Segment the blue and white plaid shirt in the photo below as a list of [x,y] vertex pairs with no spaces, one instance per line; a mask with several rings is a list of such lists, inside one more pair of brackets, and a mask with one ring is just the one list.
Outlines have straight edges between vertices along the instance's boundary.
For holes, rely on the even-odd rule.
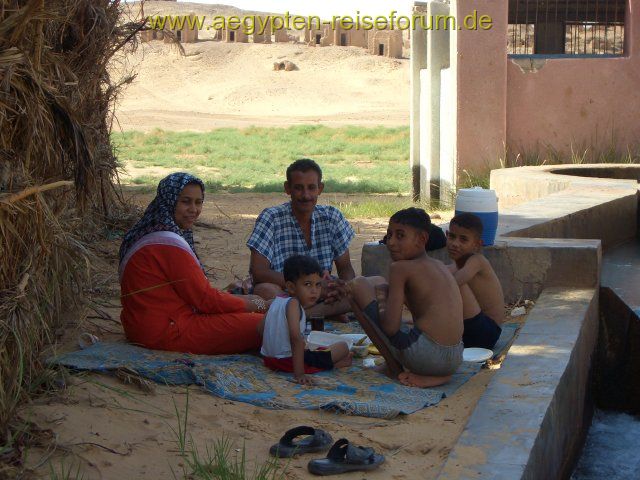
[[248,248],[255,250],[269,260],[272,269],[282,273],[285,260],[294,254],[307,255],[317,259],[322,269],[331,272],[333,261],[343,255],[348,249],[349,245],[355,234],[351,226],[339,210],[334,207],[325,205],[316,205],[311,220],[311,248],[308,247],[302,231],[293,214],[290,201],[281,205],[264,209],[258,217],[251,235],[247,243]]

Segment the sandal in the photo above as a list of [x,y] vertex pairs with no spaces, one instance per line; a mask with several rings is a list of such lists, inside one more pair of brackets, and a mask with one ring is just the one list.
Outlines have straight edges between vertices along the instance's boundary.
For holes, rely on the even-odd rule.
[[347,439],[339,439],[331,448],[328,453],[326,458],[311,460],[308,464],[308,469],[310,473],[317,475],[330,475],[339,474],[352,471],[368,471],[376,468],[383,463],[385,459],[383,455],[375,453],[374,449],[369,447],[359,447],[351,445]]
[[[273,445],[270,449],[270,455],[282,458],[289,458],[296,454],[311,453],[324,451],[330,445],[333,440],[329,434],[322,430],[307,426],[298,426],[287,431],[282,437],[278,443]],[[296,442],[292,441],[299,436],[308,436]]]

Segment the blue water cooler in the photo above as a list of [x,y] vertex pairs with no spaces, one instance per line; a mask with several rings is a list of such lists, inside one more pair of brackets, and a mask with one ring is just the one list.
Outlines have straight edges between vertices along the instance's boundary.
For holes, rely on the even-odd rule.
[[455,207],[455,214],[464,213],[471,213],[477,216],[481,219],[483,226],[482,242],[484,246],[494,245],[498,222],[498,204],[496,195],[494,190],[484,189],[480,187],[464,189],[458,189]]

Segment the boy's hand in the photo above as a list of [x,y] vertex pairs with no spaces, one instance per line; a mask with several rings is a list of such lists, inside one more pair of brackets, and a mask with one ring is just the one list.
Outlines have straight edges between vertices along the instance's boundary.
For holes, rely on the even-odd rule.
[[296,383],[303,385],[313,385],[314,383],[313,379],[305,374],[300,374],[302,375],[294,375],[294,380],[295,378]]
[[380,316],[383,317],[385,313],[387,300],[389,293],[389,286],[385,284],[381,285],[375,285],[374,289],[376,300],[378,304],[378,308]]

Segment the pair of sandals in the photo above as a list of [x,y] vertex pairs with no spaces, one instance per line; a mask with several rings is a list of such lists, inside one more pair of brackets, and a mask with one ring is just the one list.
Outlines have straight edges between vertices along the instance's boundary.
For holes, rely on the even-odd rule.
[[[383,463],[385,459],[383,455],[375,453],[374,448],[354,446],[345,438],[337,440],[327,453],[326,458],[310,460],[308,464],[309,472],[316,475],[332,475],[355,471],[368,471],[376,468]],[[333,439],[326,431],[307,426],[301,426],[290,429],[286,432],[277,444],[273,445],[270,449],[270,455],[281,458],[289,458],[297,454],[322,452],[332,443]],[[302,436],[306,437],[297,441],[293,441]]]

